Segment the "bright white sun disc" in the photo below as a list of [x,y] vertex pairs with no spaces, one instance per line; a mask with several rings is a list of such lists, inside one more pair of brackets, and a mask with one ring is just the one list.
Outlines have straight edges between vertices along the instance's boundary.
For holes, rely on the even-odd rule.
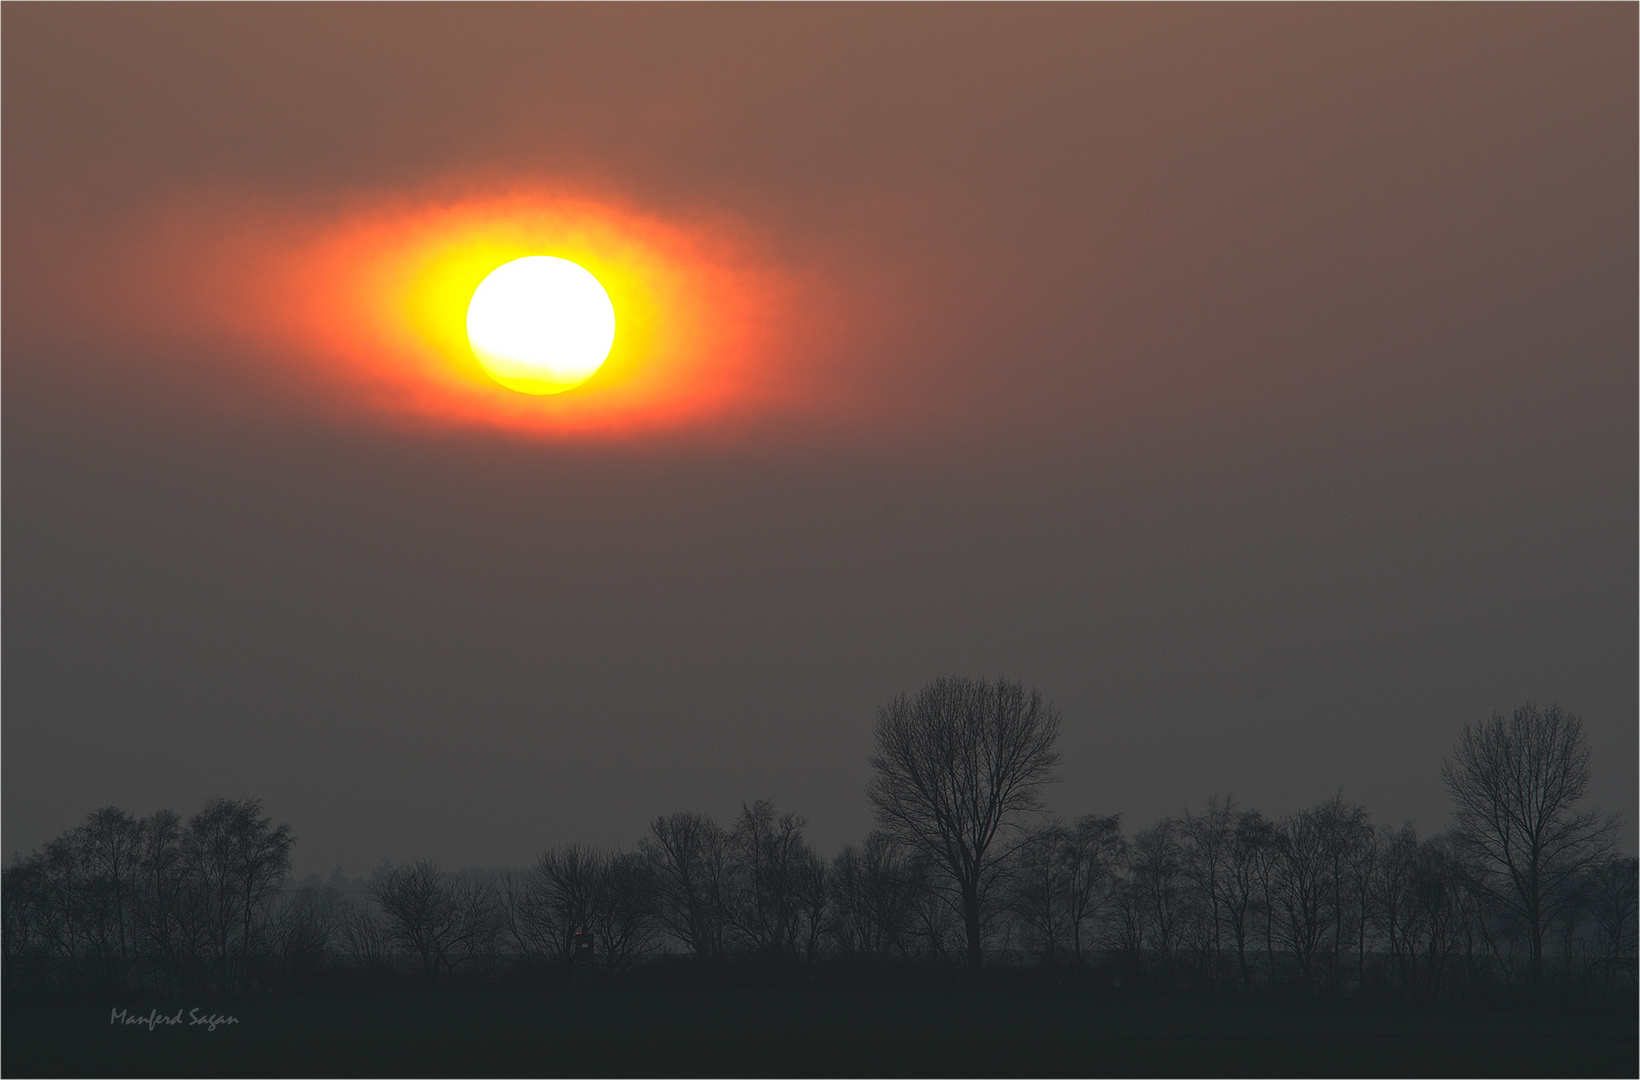
[[575,262],[551,256],[527,256],[496,267],[477,287],[468,306],[466,322],[468,337],[476,357],[495,380],[519,392],[542,395],[562,392],[582,383],[601,367],[612,346],[615,333],[615,314],[610,297],[596,277]]

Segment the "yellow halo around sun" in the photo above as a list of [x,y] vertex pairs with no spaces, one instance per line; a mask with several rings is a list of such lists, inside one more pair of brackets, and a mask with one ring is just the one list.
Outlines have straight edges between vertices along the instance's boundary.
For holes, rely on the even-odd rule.
[[507,262],[488,273],[473,293],[466,315],[467,336],[475,355],[491,377],[504,386],[523,393],[539,395],[559,394],[582,383],[597,371],[609,354],[615,335],[615,313],[609,295],[597,278],[577,263],[551,256],[528,256]]

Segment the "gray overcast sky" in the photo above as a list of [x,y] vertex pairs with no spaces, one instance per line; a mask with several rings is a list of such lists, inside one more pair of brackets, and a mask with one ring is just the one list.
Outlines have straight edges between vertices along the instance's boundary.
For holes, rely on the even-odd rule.
[[[632,844],[655,814],[688,807],[724,817],[756,797],[802,813],[822,850],[860,838],[871,825],[863,790],[876,706],[938,674],[1010,675],[1044,691],[1065,716],[1058,813],[1120,812],[1136,826],[1225,792],[1277,815],[1341,793],[1389,824],[1445,825],[1439,763],[1463,724],[1531,698],[1580,713],[1595,749],[1594,801],[1634,818],[1636,790],[1636,10],[1632,5],[1518,6],[8,6],[4,13],[5,852],[38,845],[101,805],[191,811],[212,794],[255,795],[297,831],[300,871],[427,856],[452,865],[517,865],[559,841]],[[478,430],[417,431],[310,404],[267,348],[120,333],[98,314],[120,303],[99,273],[133,220],[208,189],[310,213],[481,176],[606,193],[660,220],[734,219],[768,253],[836,286],[835,341],[807,358],[847,392],[633,440],[533,440]]]

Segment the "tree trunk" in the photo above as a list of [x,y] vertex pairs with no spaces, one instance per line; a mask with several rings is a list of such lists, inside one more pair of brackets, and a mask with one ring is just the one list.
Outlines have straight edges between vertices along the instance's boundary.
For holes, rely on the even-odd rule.
[[977,883],[962,883],[962,894],[965,928],[967,940],[967,969],[972,974],[978,974],[982,965],[982,936]]
[[1542,915],[1534,904],[1530,910],[1530,987],[1533,994],[1540,993],[1542,986],[1544,931]]

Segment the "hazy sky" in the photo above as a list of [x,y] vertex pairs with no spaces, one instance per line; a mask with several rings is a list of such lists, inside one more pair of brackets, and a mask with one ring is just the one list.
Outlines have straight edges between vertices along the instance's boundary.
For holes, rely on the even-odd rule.
[[[366,871],[383,857],[511,866],[568,839],[630,846],[655,814],[688,807],[724,818],[757,797],[802,814],[822,851],[864,836],[871,728],[881,702],[941,674],[1008,675],[1043,690],[1064,715],[1058,813],[1119,812],[1135,827],[1225,792],[1276,815],[1343,793],[1386,823],[1446,824],[1438,767],[1463,724],[1534,698],[1581,714],[1595,751],[1594,801],[1633,818],[1637,798],[1636,7],[1619,5],[1375,6],[8,5],[4,11],[4,853],[38,845],[101,805],[191,811],[213,794],[258,796],[298,833],[298,869]],[[329,371],[330,353],[212,310],[208,283],[258,277],[283,236],[329,236],[381,208],[523,190],[598,199],[693,238],[749,283],[727,333],[759,326],[736,391],[713,413],[595,438],[406,419]],[[154,238],[217,243],[215,270]]]

